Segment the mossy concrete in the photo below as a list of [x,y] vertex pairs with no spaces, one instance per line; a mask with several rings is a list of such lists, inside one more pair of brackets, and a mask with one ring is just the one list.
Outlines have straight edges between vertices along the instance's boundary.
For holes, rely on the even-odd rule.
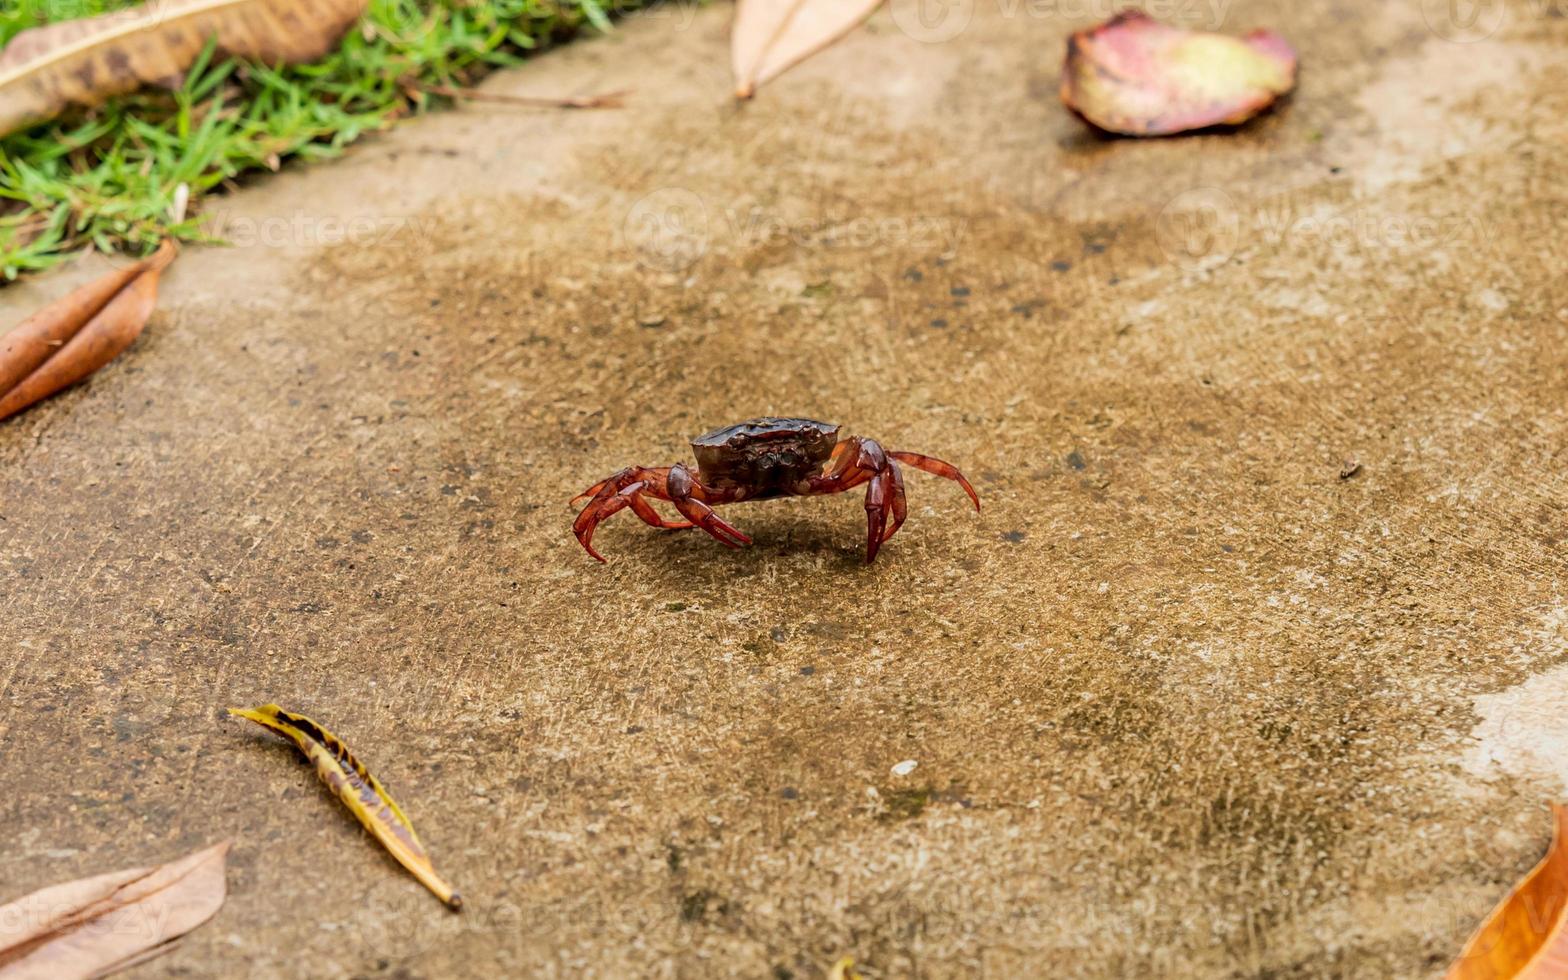
[[[623,111],[549,112],[480,105],[414,122],[327,165],[296,169],[212,204],[236,248],[191,248],[175,263],[145,339],[89,384],[0,427],[0,897],[236,838],[225,909],[141,976],[815,976],[849,953],[869,976],[1436,976],[1486,907],[1543,853],[1557,777],[1508,755],[1549,712],[1499,718],[1568,660],[1568,297],[1565,237],[1568,23],[1521,3],[1487,40],[1454,42],[1436,4],[1277,3],[1181,13],[1197,26],[1276,28],[1301,47],[1303,84],[1287,106],[1239,131],[1160,141],[1106,140],[1087,131],[1054,96],[1063,39],[1096,11],[975,2],[965,30],[941,41],[899,5],[741,107],[728,99],[726,7],[676,8],[492,79],[493,91],[559,95],[634,89]],[[569,534],[571,495],[623,465],[673,463],[699,431],[762,413],[812,415],[964,467],[986,503],[978,518],[953,484],[910,473],[911,518],[871,568],[861,563],[863,509],[853,496],[771,502],[728,511],[756,544],[735,553],[696,533],[655,533],[624,512],[598,534],[609,565],[591,562]],[[345,737],[395,793],[469,907],[451,915],[377,850],[282,743],[222,711],[274,700]],[[6,322],[104,268],[92,262],[0,292]]]

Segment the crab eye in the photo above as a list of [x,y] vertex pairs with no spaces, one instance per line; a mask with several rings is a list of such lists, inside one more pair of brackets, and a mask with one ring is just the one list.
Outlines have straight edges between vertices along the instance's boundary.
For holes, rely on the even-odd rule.
[[744,443],[744,438],[741,434],[731,435],[726,441],[726,445],[732,448],[738,448]]

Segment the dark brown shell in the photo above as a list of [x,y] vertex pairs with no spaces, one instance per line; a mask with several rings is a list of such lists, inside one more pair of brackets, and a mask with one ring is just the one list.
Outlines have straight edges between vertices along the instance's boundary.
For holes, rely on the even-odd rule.
[[743,487],[756,490],[761,497],[819,472],[838,441],[840,426],[809,419],[762,417],[715,429],[691,441],[703,482],[715,488]]
[[727,446],[737,448],[753,440],[773,440],[796,436],[803,437],[814,434],[817,438],[830,437],[835,443],[841,426],[809,419],[797,418],[761,417],[715,429],[698,437],[691,442],[692,448]]

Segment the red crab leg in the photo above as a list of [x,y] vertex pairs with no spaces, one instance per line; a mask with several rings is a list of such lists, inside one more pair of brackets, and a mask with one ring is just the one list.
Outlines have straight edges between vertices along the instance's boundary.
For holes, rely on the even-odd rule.
[[725,545],[733,548],[752,543],[752,539],[718,516],[707,504],[690,497],[672,500],[676,509],[694,525],[699,527]]
[[573,498],[570,503],[575,504],[579,501],[593,497],[596,504],[608,499],[624,487],[640,478],[641,467],[627,467],[598,482]]
[[872,479],[886,463],[885,456],[880,448],[873,440],[853,437],[838,444],[834,449],[827,472],[808,479],[806,493],[814,495],[836,493],[852,489]]
[[[805,493],[824,494],[841,492],[868,483],[865,505],[868,523],[867,536],[867,564],[873,561],[881,545],[902,524],[907,512],[901,475],[877,442],[869,438],[855,437],[839,444],[835,449],[827,473],[807,479]],[[892,529],[887,528],[890,512],[893,520]]]
[[670,521],[665,518],[643,497],[640,492],[632,496],[630,505],[635,513],[647,524],[654,527],[664,529],[687,529],[697,526],[691,522],[677,521]]
[[958,482],[971,499],[977,511],[980,511],[980,502],[974,489],[957,468],[942,460],[916,453],[899,451],[887,453],[892,459],[903,462],[929,473],[947,478]]
[[574,533],[582,545],[590,555],[601,562],[607,561],[590,545],[596,526],[633,502],[635,493],[644,486],[640,481],[631,484],[620,492],[606,498],[599,496],[579,513],[573,524]]
[[892,484],[892,469],[882,469],[870,482],[865,499],[865,509],[867,513],[867,543],[866,564],[872,563],[886,534],[887,514],[889,499],[893,495]]
[[572,499],[570,503],[574,505],[580,501],[597,496],[608,486],[616,482],[619,477],[630,471],[624,470],[618,473],[598,482]]
[[667,500],[668,468],[628,467],[597,483],[576,497],[573,502],[592,497],[573,523],[574,532],[587,551],[602,563],[605,559],[590,545],[596,526],[628,505],[646,523],[659,528],[680,529],[692,526],[681,522],[667,521],[642,497],[644,493]]
[[672,503],[684,517],[727,546],[735,548],[752,543],[750,538],[715,514],[712,508],[698,497],[707,497],[708,493],[684,465],[678,464],[670,468],[665,480],[664,489]]
[[892,475],[891,525],[882,538],[883,543],[890,540],[903,524],[907,516],[907,505],[904,484],[901,471],[897,464],[889,462],[889,471]]
[[572,499],[573,504],[588,498],[599,497],[607,499],[615,493],[620,492],[631,483],[639,481],[645,484],[645,492],[657,497],[665,497],[665,482],[670,468],[652,468],[637,466],[631,466],[623,469],[596,483]]

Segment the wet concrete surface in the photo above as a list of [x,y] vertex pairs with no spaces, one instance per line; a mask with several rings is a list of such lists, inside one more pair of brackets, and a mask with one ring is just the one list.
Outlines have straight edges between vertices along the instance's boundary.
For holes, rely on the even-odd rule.
[[[1239,131],[1149,142],[1094,137],[1054,97],[1063,38],[1102,11],[976,2],[952,38],[899,5],[739,108],[728,99],[726,7],[670,9],[491,79],[492,91],[559,95],[635,89],[624,111],[543,112],[475,105],[368,140],[334,164],[294,169],[211,204],[235,248],[189,248],[167,276],[159,314],[134,351],[85,386],[0,428],[0,898],[235,838],[224,911],[140,976],[815,976],[849,953],[869,976],[1436,976],[1489,904],[1542,854],[1561,769],[1513,760],[1537,723],[1561,739],[1539,679],[1568,662],[1564,589],[1568,334],[1564,245],[1568,25],[1546,6],[1514,3],[1489,38],[1467,39],[1436,4],[1244,3],[1166,13],[1191,27],[1277,28],[1301,48],[1303,84],[1283,109]],[[674,463],[697,432],[761,413],[811,415],[963,466],[986,503],[978,518],[952,483],[910,473],[910,521],[869,568],[857,495],[740,505],[726,512],[756,543],[735,553],[696,533],[654,533],[625,512],[598,533],[608,566],[588,560],[569,533],[571,495],[623,465]],[[469,907],[453,916],[378,851],[283,744],[221,712],[274,700],[347,738],[396,795]],[[104,267],[92,262],[0,292],[6,323]]]

